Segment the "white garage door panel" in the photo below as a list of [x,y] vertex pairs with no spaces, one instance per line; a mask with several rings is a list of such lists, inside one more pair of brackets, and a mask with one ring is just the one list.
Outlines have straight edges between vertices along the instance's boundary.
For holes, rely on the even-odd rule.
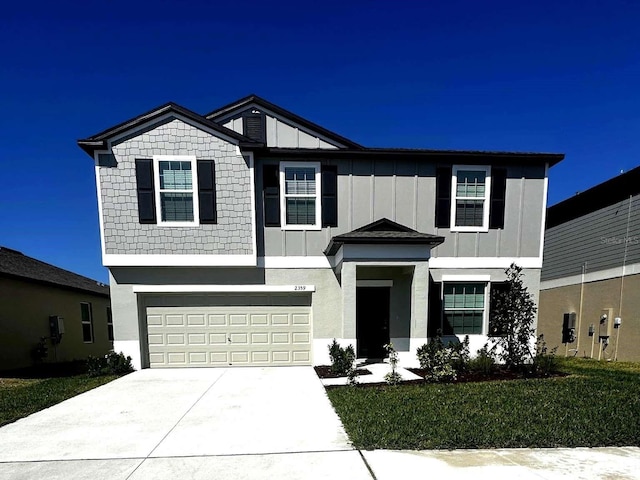
[[147,307],[147,320],[150,367],[224,366],[235,365],[309,365],[311,361],[311,328],[310,309],[306,307],[259,306],[217,307]]

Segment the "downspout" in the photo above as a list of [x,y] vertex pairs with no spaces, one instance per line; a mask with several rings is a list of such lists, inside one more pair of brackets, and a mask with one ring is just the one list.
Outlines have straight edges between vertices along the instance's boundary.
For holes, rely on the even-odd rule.
[[578,326],[577,331],[578,333],[576,343],[576,352],[579,352],[580,340],[581,325],[582,317],[583,299],[584,295],[584,288],[586,268],[587,262],[584,262],[582,266],[581,281],[580,297],[578,317]]

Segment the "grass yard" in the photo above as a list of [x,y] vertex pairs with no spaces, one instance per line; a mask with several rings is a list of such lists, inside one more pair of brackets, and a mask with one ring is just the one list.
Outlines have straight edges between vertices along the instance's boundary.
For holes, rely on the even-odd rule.
[[552,447],[640,445],[640,363],[608,363],[579,359],[561,359],[561,370],[570,376],[554,378],[455,384],[435,384],[388,386],[372,388],[344,387],[329,389],[328,395],[340,417],[352,442],[357,448],[418,449]]
[[75,376],[44,378],[0,378],[0,426],[7,424],[63,401],[74,396],[114,380],[118,376],[104,376],[90,378],[86,375],[75,375]]

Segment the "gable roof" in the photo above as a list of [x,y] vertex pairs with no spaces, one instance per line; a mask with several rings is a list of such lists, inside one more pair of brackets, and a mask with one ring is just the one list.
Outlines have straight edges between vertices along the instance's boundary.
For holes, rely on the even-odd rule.
[[103,284],[94,280],[74,273],[27,256],[20,252],[15,250],[0,246],[0,276],[7,276],[68,289],[83,291],[102,296],[109,297],[109,286]]
[[345,244],[418,244],[434,246],[444,243],[445,237],[419,232],[408,227],[385,218],[383,218],[347,233],[332,237],[324,253],[328,256],[332,256],[336,254],[340,247]]
[[362,149],[363,147],[355,142],[312,122],[270,102],[254,94],[247,96],[213,111],[205,115],[206,118],[215,122],[237,111],[241,111],[251,105],[257,105],[293,122],[298,124],[329,139],[333,140],[350,148],[357,149]]
[[135,128],[147,122],[152,121],[169,113],[179,114],[194,122],[214,130],[222,134],[237,140],[241,146],[246,146],[259,147],[263,145],[217,123],[209,120],[202,116],[184,107],[172,102],[168,102],[147,112],[109,128],[99,133],[77,141],[78,145],[87,153],[92,156],[95,150],[107,149],[107,140],[119,134]]
[[640,194],[640,165],[638,167],[602,183],[552,206],[547,209],[547,215],[546,228],[551,228],[587,214],[617,203],[636,195]]

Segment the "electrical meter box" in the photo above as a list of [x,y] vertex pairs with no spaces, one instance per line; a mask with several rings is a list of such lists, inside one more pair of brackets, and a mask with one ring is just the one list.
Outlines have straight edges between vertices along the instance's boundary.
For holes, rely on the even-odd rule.
[[64,321],[63,317],[56,315],[50,315],[49,320],[50,332],[52,340],[56,343],[60,343],[62,336],[65,332],[64,325]]

